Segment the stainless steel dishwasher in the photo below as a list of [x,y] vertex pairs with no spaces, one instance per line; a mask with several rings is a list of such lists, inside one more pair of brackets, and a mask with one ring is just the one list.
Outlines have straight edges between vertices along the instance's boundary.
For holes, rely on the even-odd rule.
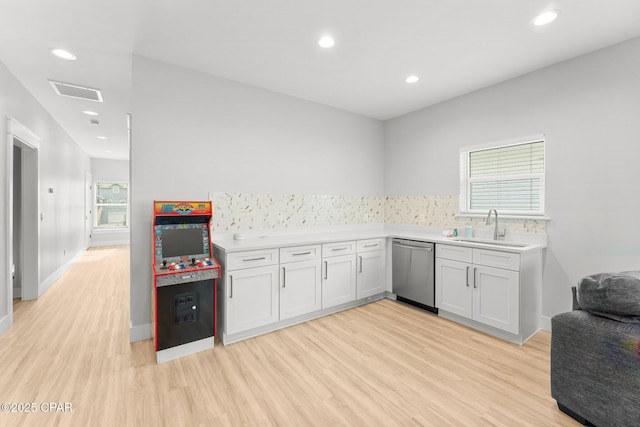
[[401,239],[393,239],[392,246],[392,289],[398,300],[409,303],[436,313],[439,311],[435,306],[435,288],[434,243]]

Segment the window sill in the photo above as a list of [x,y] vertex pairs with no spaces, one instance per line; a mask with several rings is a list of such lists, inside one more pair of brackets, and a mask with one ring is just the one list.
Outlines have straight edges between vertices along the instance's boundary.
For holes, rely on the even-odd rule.
[[94,227],[92,232],[98,234],[103,232],[105,233],[118,232],[116,231],[128,232],[130,231],[129,227]]
[[[551,218],[545,215],[524,215],[502,214],[498,213],[498,218],[501,219],[527,220],[547,221],[551,221]],[[486,218],[488,214],[476,213],[459,213],[454,217],[459,218]]]

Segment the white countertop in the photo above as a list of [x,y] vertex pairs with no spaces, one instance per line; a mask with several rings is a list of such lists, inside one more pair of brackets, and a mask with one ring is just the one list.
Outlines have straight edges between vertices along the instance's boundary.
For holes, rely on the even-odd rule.
[[[213,234],[213,244],[228,253],[235,252],[295,246],[318,244],[333,242],[370,239],[377,238],[398,238],[439,243],[496,250],[515,253],[521,253],[546,247],[546,236],[533,236],[526,238],[520,235],[515,237],[513,241],[509,240],[496,242],[489,239],[481,239],[477,238],[467,239],[463,237],[445,237],[432,230],[423,231],[416,227],[394,226],[382,226],[374,228],[333,231],[329,230],[320,232],[301,231],[295,232],[273,232],[269,234],[248,234],[244,240],[234,240],[231,235],[217,236]],[[504,245],[517,244],[523,246],[506,246]],[[462,238],[467,241],[457,241]],[[515,240],[519,236],[521,240]]]

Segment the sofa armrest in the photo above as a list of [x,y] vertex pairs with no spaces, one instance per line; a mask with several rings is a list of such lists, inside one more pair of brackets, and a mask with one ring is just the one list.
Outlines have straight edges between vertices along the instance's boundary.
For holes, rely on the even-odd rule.
[[592,423],[599,425],[635,426],[640,425],[640,347],[640,324],[632,324],[619,322],[593,315],[582,309],[556,315],[552,319],[551,354],[551,394],[558,402]]

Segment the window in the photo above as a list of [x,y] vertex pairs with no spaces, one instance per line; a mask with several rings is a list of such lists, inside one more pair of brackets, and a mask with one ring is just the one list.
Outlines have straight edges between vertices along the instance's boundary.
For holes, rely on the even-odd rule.
[[98,228],[115,228],[128,227],[128,183],[100,182],[96,182],[96,193],[95,226]]
[[544,136],[540,135],[502,143],[496,143],[485,146],[463,148],[460,153],[460,212],[469,214],[480,213],[484,214],[495,207],[501,214],[527,216],[544,216],[545,164]]

